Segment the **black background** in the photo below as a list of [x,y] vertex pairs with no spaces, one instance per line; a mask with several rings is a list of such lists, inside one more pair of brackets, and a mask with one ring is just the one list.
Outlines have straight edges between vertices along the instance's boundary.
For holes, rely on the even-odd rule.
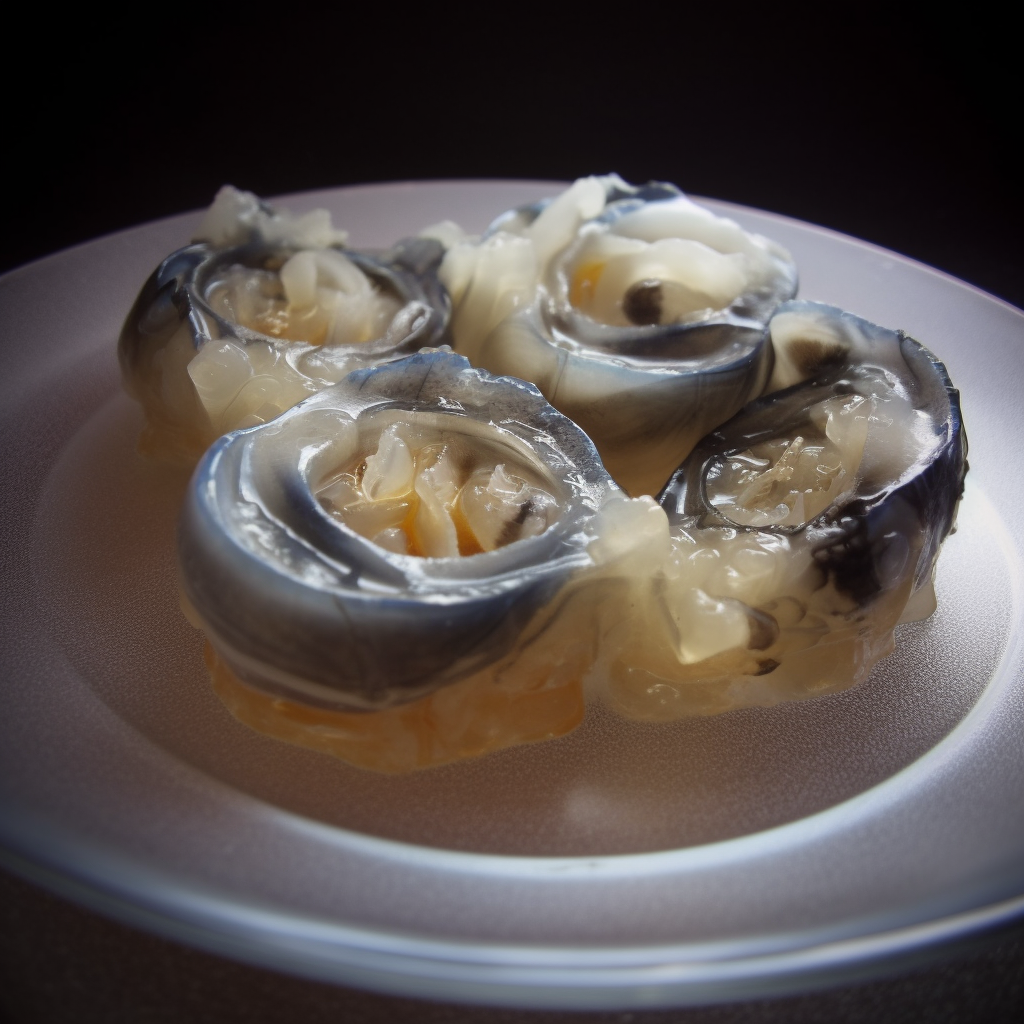
[[1011,29],[980,10],[900,22],[883,6],[717,8],[719,14],[624,4],[618,8],[501,6],[400,14],[386,4],[321,8],[290,2],[269,12],[253,7],[154,10],[145,24],[131,24],[95,9],[7,40],[13,62],[5,66],[8,213],[0,261],[3,270],[105,232],[207,204],[225,181],[264,195],[362,182],[462,177],[567,179],[615,169],[629,180],[667,179],[694,193],[760,207],[838,229],[925,261],[1024,307],[1020,179],[1015,148],[1022,124],[1020,78]]

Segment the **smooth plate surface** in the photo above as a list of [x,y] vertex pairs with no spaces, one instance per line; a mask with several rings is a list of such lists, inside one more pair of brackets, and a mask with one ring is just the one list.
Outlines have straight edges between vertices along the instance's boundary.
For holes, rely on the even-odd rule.
[[[157,222],[58,254],[0,279],[4,359],[2,402],[3,713],[0,717],[0,842],[7,865],[127,920],[198,945],[301,974],[399,993],[481,1002],[583,1007],[679,1004],[794,990],[876,971],[1024,911],[1024,678],[1020,632],[1022,466],[1024,314],[975,289],[891,253],[808,225],[727,204],[708,204],[791,248],[801,271],[801,297],[826,301],[917,337],[944,360],[963,397],[972,466],[958,526],[939,559],[937,615],[899,631],[897,649],[863,686],[839,696],[663,726],[626,723],[595,707],[575,735],[404,778],[380,777],[260,736],[232,719],[210,691],[201,662],[201,639],[178,612],[173,563],[173,527],[186,477],[142,460],[133,451],[141,417],[119,390],[115,344],[121,321],[144,278],[163,256],[189,239],[198,214]],[[356,246],[381,246],[447,217],[476,232],[505,208],[550,194],[557,185],[525,182],[446,182],[364,187],[287,197],[295,212],[325,204]]]

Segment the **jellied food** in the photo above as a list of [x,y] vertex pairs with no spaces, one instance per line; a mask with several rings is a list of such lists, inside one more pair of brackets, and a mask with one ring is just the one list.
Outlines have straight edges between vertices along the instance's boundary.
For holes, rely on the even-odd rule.
[[123,328],[118,351],[126,388],[142,405],[148,418],[140,447],[157,458],[192,464],[218,435],[270,420],[303,399],[342,379],[351,370],[397,358],[424,346],[445,343],[449,303],[435,276],[444,250],[440,241],[408,238],[385,253],[373,254],[344,249],[345,234],[332,229],[328,212],[319,210],[298,219],[272,210],[249,193],[224,188],[200,228],[198,241],[168,256],[145,284]]
[[219,193],[196,243],[171,255],[148,281],[126,324],[119,348],[127,386],[147,411],[143,448],[164,457],[201,458],[190,485],[178,532],[183,608],[207,636],[207,664],[216,690],[236,717],[262,731],[381,772],[405,772],[565,734],[581,722],[587,701],[601,701],[626,718],[660,721],[810,697],[853,686],[892,649],[896,624],[932,613],[934,562],[954,523],[967,465],[958,394],[941,364],[919,342],[830,306],[795,300],[796,268],[783,248],[703,209],[668,184],[632,187],[613,175],[580,180],[557,198],[503,214],[479,240],[443,224],[378,255],[350,251],[324,211],[293,219],[232,188]]
[[787,251],[690,201],[676,187],[655,182],[637,189],[613,175],[582,179],[555,199],[511,212],[496,220],[480,242],[464,241],[448,250],[440,274],[452,297],[454,346],[477,366],[533,381],[554,405],[588,431],[613,477],[631,494],[656,493],[684,455],[705,434],[762,391],[770,371],[771,353],[765,342],[765,326],[776,305],[796,294],[796,269]]

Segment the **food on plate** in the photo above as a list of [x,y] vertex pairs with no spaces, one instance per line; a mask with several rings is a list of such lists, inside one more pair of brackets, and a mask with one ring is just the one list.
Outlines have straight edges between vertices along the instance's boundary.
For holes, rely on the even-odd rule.
[[555,199],[514,210],[497,219],[479,241],[466,240],[449,248],[439,273],[452,298],[454,346],[476,366],[533,381],[553,404],[591,435],[611,475],[631,494],[655,493],[696,441],[762,391],[769,373],[771,356],[763,330],[776,305],[796,294],[797,274],[791,257],[782,247],[698,206],[673,186],[656,182],[636,188],[613,175],[581,179]]
[[915,340],[826,305],[792,301],[779,308],[769,325],[776,365],[766,393],[701,441],[658,496],[671,521],[674,552],[650,587],[652,607],[622,623],[623,638],[603,677],[611,703],[630,717],[665,719],[752,704],[765,704],[844,689],[865,678],[876,662],[891,651],[896,623],[930,615],[935,606],[932,578],[940,545],[953,526],[966,471],[967,444],[960,417],[959,398],[942,364]]
[[436,239],[406,239],[385,253],[373,254],[344,249],[345,234],[332,229],[327,211],[316,211],[299,218],[275,211],[250,194],[227,187],[221,191],[199,229],[198,241],[168,256],[145,284],[122,330],[118,349],[126,390],[142,404],[147,422],[139,446],[147,455],[192,465],[213,440],[227,431],[265,422],[361,366],[374,365],[447,340],[448,303],[435,272],[445,249]]
[[207,637],[206,662],[216,691],[236,717],[261,731],[380,772],[406,772],[565,734],[581,722],[587,701],[602,701],[624,717],[657,722],[809,697],[853,686],[892,648],[895,625],[932,613],[934,561],[954,522],[967,465],[958,397],[942,364],[915,340],[830,306],[791,299],[796,271],[783,249],[701,209],[668,184],[634,187],[611,176],[581,180],[557,198],[505,214],[477,241],[446,223],[375,257],[346,250],[325,213],[292,219],[235,190],[222,191],[203,225],[208,240],[173,253],[147,284],[127,323],[120,347],[128,385],[146,407],[150,443],[189,454],[211,443],[193,476],[178,529],[182,608]]
[[586,436],[524,382],[494,378],[447,351],[428,351],[399,361],[357,372],[260,428],[232,433],[214,444],[197,469],[181,519],[179,547],[184,594],[204,622],[208,638],[237,673],[270,691],[346,710],[378,710],[424,695],[497,660],[519,643],[523,631],[577,567],[588,562],[582,531],[615,489]]
[[[229,704],[250,720],[269,706],[254,690],[280,701],[292,732],[300,719],[312,720],[318,744],[329,743],[365,763],[378,730],[392,738],[372,766],[419,767],[465,754],[568,731],[582,715],[582,681],[594,654],[570,583],[594,564],[593,533],[606,505],[629,502],[607,475],[588,437],[524,382],[492,377],[449,351],[432,350],[351,375],[263,426],[230,434],[213,445],[196,470],[180,522],[179,555],[184,601],[209,640],[220,691],[231,690]],[[614,562],[617,551],[598,545],[604,563]],[[645,498],[639,515],[661,509]]]

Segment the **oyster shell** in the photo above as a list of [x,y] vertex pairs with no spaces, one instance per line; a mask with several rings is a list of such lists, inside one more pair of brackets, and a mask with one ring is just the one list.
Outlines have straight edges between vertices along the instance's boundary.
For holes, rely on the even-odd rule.
[[778,303],[796,294],[796,270],[786,250],[693,203],[672,185],[654,183],[636,188],[613,176],[582,179],[555,199],[510,212],[497,219],[480,242],[454,245],[445,258],[440,275],[452,295],[455,347],[477,365],[534,382],[551,402],[592,436],[610,473],[630,494],[656,493],[697,440],[762,391],[770,370],[771,351],[765,342],[765,324]]
[[[558,675],[576,640],[535,642],[550,626],[554,598],[577,572],[593,564],[588,528],[607,503],[626,501],[607,475],[588,437],[548,405],[532,385],[470,368],[465,359],[443,350],[428,351],[375,368],[360,370],[265,425],[231,434],[217,441],[195,471],[180,522],[179,556],[184,597],[220,658],[242,682],[263,692],[342,712],[386,709],[415,700],[499,663],[514,650],[528,648],[521,672],[547,643],[552,663],[536,670],[528,685],[543,690],[547,675]],[[492,482],[492,531],[463,522],[474,533],[477,553],[461,555],[454,519],[461,500],[463,517]],[[418,537],[419,553],[394,549],[395,531]],[[583,667],[571,682],[578,688]]]
[[441,344],[447,339],[448,299],[435,274],[445,248],[434,239],[407,239],[380,255],[337,248],[345,235],[332,229],[327,211],[315,211],[299,219],[277,213],[250,194],[222,189],[200,231],[208,238],[170,254],[146,282],[125,323],[118,346],[125,387],[143,406],[148,420],[140,447],[148,453],[191,464],[222,433],[270,420],[303,399],[343,378],[350,370],[398,358],[424,346]]
[[892,630],[899,621],[926,617],[935,608],[931,579],[940,544],[952,528],[966,470],[967,444],[960,417],[959,397],[941,363],[913,339],[823,304],[795,301],[781,306],[769,325],[777,360],[768,392],[703,440],[675,473],[658,499],[670,517],[674,548],[659,586],[646,590],[647,610],[611,658],[609,697],[622,712],[640,718],[668,718],[815,695],[854,685],[893,647]]

